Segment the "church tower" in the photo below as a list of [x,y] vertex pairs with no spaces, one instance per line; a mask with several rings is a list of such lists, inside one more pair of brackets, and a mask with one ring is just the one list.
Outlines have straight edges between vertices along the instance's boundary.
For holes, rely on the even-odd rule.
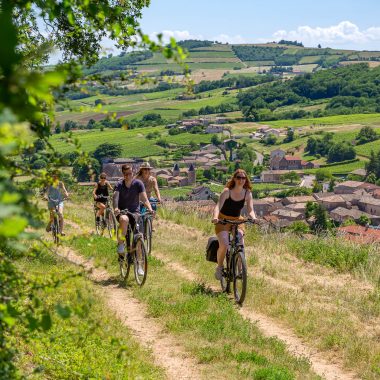
[[175,177],[180,175],[180,171],[178,163],[175,163],[174,167],[173,168],[173,176]]
[[196,182],[196,172],[193,164],[191,163],[189,168],[188,171],[188,175],[187,173],[188,179],[188,184],[195,184]]

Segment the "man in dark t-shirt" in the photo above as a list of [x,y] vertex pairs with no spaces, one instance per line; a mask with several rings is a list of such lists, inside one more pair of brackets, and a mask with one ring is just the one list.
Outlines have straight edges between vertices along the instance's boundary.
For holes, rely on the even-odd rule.
[[124,179],[118,182],[114,188],[113,203],[116,217],[119,221],[121,232],[119,235],[117,251],[120,257],[124,254],[125,246],[125,238],[129,222],[132,226],[132,229],[136,221],[132,216],[120,215],[120,210],[128,209],[132,213],[138,213],[139,209],[139,201],[141,200],[150,212],[154,213],[146,194],[144,184],[139,180],[133,179],[131,166],[127,165],[123,165],[122,168]]

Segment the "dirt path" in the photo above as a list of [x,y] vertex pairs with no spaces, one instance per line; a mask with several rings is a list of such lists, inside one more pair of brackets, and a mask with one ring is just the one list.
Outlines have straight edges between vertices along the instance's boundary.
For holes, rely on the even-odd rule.
[[115,314],[122,323],[131,330],[137,341],[145,347],[152,351],[155,364],[165,369],[168,379],[200,379],[201,375],[199,370],[201,366],[196,360],[189,356],[182,347],[178,341],[164,331],[161,326],[148,316],[147,310],[144,304],[132,297],[132,292],[124,288],[120,288],[109,273],[102,269],[95,268],[92,262],[79,255],[69,248],[64,248],[56,254],[75,264],[82,266],[88,273],[90,279],[100,286],[103,292],[107,305]]
[[[305,357],[310,361],[311,366],[315,373],[327,380],[354,380],[359,379],[354,373],[343,370],[341,363],[332,363],[326,360],[322,354],[312,349],[302,342],[292,331],[292,330],[281,325],[276,321],[264,315],[243,307],[238,310],[243,317],[256,324],[264,336],[277,338],[285,343],[289,352],[298,357]],[[171,261],[163,253],[154,252],[154,256],[164,262],[167,266],[187,280],[192,281],[197,281],[197,275],[193,273],[177,262]],[[213,291],[220,291],[220,287],[210,286]]]

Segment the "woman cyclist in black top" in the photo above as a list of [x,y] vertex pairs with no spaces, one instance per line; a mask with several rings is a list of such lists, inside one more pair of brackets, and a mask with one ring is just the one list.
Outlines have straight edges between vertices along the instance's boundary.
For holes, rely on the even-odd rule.
[[96,216],[96,223],[100,222],[100,218],[103,217],[105,208],[106,208],[106,204],[108,200],[109,193],[108,189],[112,190],[113,189],[111,185],[106,179],[106,172],[105,174],[104,172],[100,174],[100,178],[99,182],[95,185],[95,187],[93,191],[93,196],[96,203],[96,206],[98,209]]
[[[229,232],[231,229],[232,224],[217,224],[219,220],[223,219],[234,220],[242,220],[241,211],[246,203],[247,205],[248,217],[255,221],[256,217],[253,207],[252,187],[249,179],[245,171],[241,169],[237,169],[221,194],[218,202],[214,210],[214,213],[212,221],[215,225],[215,231],[218,238],[219,246],[217,253],[217,257],[218,265],[215,272],[215,276],[217,280],[221,280],[222,276],[223,264],[228,247],[229,241]],[[239,236],[242,242],[244,232],[243,224],[239,226]]]

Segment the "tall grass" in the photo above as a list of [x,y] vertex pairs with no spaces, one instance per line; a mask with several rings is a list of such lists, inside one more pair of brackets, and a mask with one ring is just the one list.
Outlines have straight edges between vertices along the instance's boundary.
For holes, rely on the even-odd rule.
[[44,252],[33,260],[25,260],[18,262],[19,268],[28,276],[32,276],[39,281],[45,281],[48,274],[61,281],[61,285],[48,291],[40,290],[40,299],[50,310],[52,317],[52,328],[46,332],[35,331],[25,340],[21,330],[14,340],[14,344],[18,346],[21,354],[19,358],[19,367],[21,372],[26,378],[35,379],[133,379],[141,378],[158,379],[164,379],[163,371],[152,364],[152,359],[149,353],[141,349],[133,339],[128,331],[109,311],[103,303],[101,296],[92,283],[80,275],[75,276],[77,268],[62,261],[48,252]]

